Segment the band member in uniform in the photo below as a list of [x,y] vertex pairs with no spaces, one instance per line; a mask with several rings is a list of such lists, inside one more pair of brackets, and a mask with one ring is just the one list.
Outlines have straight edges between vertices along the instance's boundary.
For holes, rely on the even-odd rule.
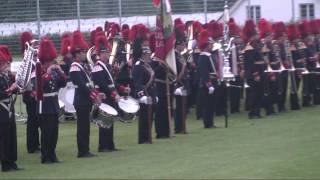
[[299,23],[298,24],[298,28],[300,36],[300,40],[298,43],[298,48],[299,60],[296,61],[298,66],[295,68],[301,68],[299,69],[298,69],[298,73],[302,73],[301,74],[303,82],[302,96],[303,94],[302,101],[302,106],[306,107],[311,106],[311,97],[312,87],[314,83],[311,83],[312,78],[312,74],[308,73],[310,72],[310,67],[314,65],[315,64],[310,61],[311,54],[314,54],[309,51],[308,45],[309,41],[309,25],[307,21],[303,21]]
[[[150,63],[152,68],[155,73],[156,94],[157,98],[157,103],[155,107],[155,124],[156,138],[158,139],[169,138],[170,136],[170,122],[169,118],[171,118],[172,114],[172,109],[169,110],[169,103],[173,104],[172,103],[172,97],[173,91],[172,93],[173,88],[172,83],[169,79],[169,71],[167,66],[160,60],[154,60]],[[150,50],[154,52],[155,48],[155,34],[150,35],[150,47],[154,47]],[[168,93],[167,84],[168,83],[169,83],[169,91]],[[167,78],[168,78],[168,82],[167,82]]]
[[261,19],[258,25],[261,42],[261,53],[263,57],[263,60],[265,64],[260,66],[263,68],[262,80],[263,78],[263,106],[266,112],[266,115],[269,115],[274,114],[274,108],[273,106],[276,102],[277,96],[277,92],[278,90],[276,84],[277,78],[277,74],[276,73],[272,71],[272,66],[271,68],[273,62],[277,61],[276,57],[272,51],[272,32],[271,25],[267,20],[263,19]]
[[[202,25],[200,22],[196,21],[190,21],[185,23],[188,28],[190,23],[193,29],[193,40],[189,39],[187,44],[191,43],[191,50],[194,51],[190,54],[192,61],[188,61],[188,65],[190,72],[190,94],[189,99],[190,105],[195,104],[196,108],[196,119],[199,120],[202,118],[202,106],[201,99],[199,93],[199,80],[200,76],[198,71],[198,67],[200,51],[199,49],[197,40],[201,31],[203,30]],[[192,32],[189,31],[189,33],[192,33]]]
[[[243,72],[242,61],[243,61],[242,52],[243,48],[243,44],[242,40],[240,36],[241,30],[239,26],[238,26],[233,18],[230,18],[228,25],[229,25],[229,35],[234,38],[235,48],[237,67],[238,72],[235,72],[235,81],[231,81],[230,84],[230,112],[233,113],[239,113],[240,111],[240,105],[242,89],[243,81],[243,75],[242,77]],[[232,63],[234,62],[232,60],[231,62],[231,67],[234,67]],[[233,68],[232,71],[234,71]]]
[[74,103],[73,103],[76,110],[77,120],[77,134],[78,156],[79,158],[86,157],[92,157],[96,155],[90,153],[89,148],[90,126],[90,113],[92,109],[93,102],[97,97],[97,93],[93,88],[93,84],[90,83],[90,76],[89,78],[90,69],[87,67],[90,67],[86,58],[86,54],[88,47],[87,43],[84,38],[80,31],[75,31],[73,34],[71,46],[71,50],[74,60],[71,66],[69,75],[74,85],[78,86],[75,91]]
[[[23,93],[22,98],[23,96],[23,102],[24,102],[26,106],[27,118],[27,131],[26,129],[27,137],[27,149],[28,153],[34,153],[40,151],[39,132],[39,120],[37,119],[36,110],[36,103],[37,105],[35,98],[32,94],[32,86],[30,82],[26,89]],[[39,48],[35,46],[39,43],[35,42],[31,43],[32,39],[32,34],[29,32],[23,32],[21,35],[20,39],[21,51],[24,56],[25,46],[26,48],[26,42],[27,42],[34,48]]]
[[[289,52],[289,49],[286,49],[286,45],[289,41],[288,42],[286,31],[286,27],[284,23],[282,22],[278,22],[274,24],[273,25],[273,46],[272,51],[274,54],[278,54],[279,62],[275,61],[272,67],[273,69],[277,69],[281,70],[281,62],[283,66],[283,68],[289,69],[291,66],[289,58],[286,52]],[[285,71],[279,72],[279,73],[277,77],[277,90],[278,88],[277,95],[277,100],[278,112],[281,112],[286,111],[285,105],[286,103],[288,84],[288,77],[290,72],[283,70]],[[276,46],[277,48],[274,47]]]
[[[73,59],[71,51],[71,44],[72,40],[71,33],[64,33],[61,39],[61,46],[60,53],[62,57],[62,60],[59,61],[59,64],[61,68],[67,76],[68,78],[67,87],[71,82],[71,81],[69,77],[69,73]],[[65,120],[75,120],[74,114],[69,112],[64,111],[64,116]]]
[[[300,59],[299,46],[299,33],[297,27],[298,26],[294,23],[287,25],[288,42],[289,41],[287,46],[289,46],[287,52],[291,54],[291,68],[299,68],[303,67],[303,59]],[[291,109],[294,110],[299,110],[300,108],[300,104],[298,94],[298,89],[299,89],[302,76],[302,71],[297,69],[294,71],[290,71],[291,87],[290,99]]]
[[315,85],[313,97],[313,104],[315,105],[319,105],[320,103],[320,63],[320,19],[316,19],[318,20],[312,20],[308,23],[310,23],[310,33],[312,34],[313,38],[313,42],[315,50],[315,56],[314,54],[315,62],[315,68],[312,70],[317,73],[315,74],[314,75],[315,80],[314,78]]
[[[221,83],[218,83],[215,89],[215,101],[216,103],[214,108],[215,114],[215,115],[219,116],[225,114],[226,100],[227,96],[227,88],[224,82],[219,82]],[[216,43],[213,45],[220,45],[219,41],[223,38],[223,24],[220,23],[216,21],[212,20],[208,26],[208,30],[209,34],[213,39]],[[223,61],[220,49],[218,46],[214,46],[213,50],[212,51],[213,58],[215,61],[215,65],[218,67],[222,67],[223,65]],[[217,69],[217,75],[218,79],[222,79],[222,72],[219,70],[223,68],[218,68]]]
[[9,69],[10,59],[13,59],[4,52],[0,51],[0,117],[1,115],[0,122],[0,152],[1,168],[3,172],[19,170],[16,163],[17,157],[17,140],[16,127],[14,107],[14,103],[13,94],[16,90],[17,87],[14,82],[14,76],[10,73]]
[[189,89],[189,83],[188,74],[187,63],[185,57],[182,53],[186,48],[186,38],[184,30],[185,29],[184,24],[183,24],[175,26],[175,31],[176,38],[175,49],[175,53],[176,61],[177,73],[178,73],[175,84],[175,92],[174,90],[176,106],[175,111],[175,133],[179,134],[180,133],[186,133],[186,120],[188,108],[187,97]]
[[[101,100],[102,102],[114,107],[116,106],[116,101],[119,97],[116,91],[115,86],[111,72],[111,68],[108,63],[109,58],[110,56],[111,48],[108,43],[104,34],[96,37],[95,43],[96,57],[96,61],[92,71],[91,76],[96,88],[99,92],[104,94],[104,99]],[[114,124],[109,128],[99,127],[99,143],[98,152],[108,152],[116,150],[113,138],[114,136]]]
[[[138,59],[134,65],[132,75],[134,84],[135,92],[135,98],[139,98],[140,106],[139,114],[138,143],[141,144],[146,144],[144,143],[151,144],[152,142],[152,131],[151,133],[152,128],[153,110],[153,105],[156,101],[155,93],[154,80],[154,72],[150,65],[151,61],[151,51],[149,46],[139,46],[139,44],[135,44],[132,48],[141,48],[140,53],[140,59],[137,53],[135,54]],[[140,50],[134,50],[137,52]]]
[[247,80],[249,87],[250,85],[250,90],[248,95],[249,107],[249,111],[248,115],[250,119],[261,118],[260,111],[263,105],[263,89],[264,91],[263,82],[263,75],[265,67],[265,63],[262,56],[261,51],[261,45],[259,37],[256,30],[256,26],[252,20],[248,20],[245,24],[243,31],[243,36],[244,40],[247,44],[244,50],[244,57],[245,77]]
[[[116,83],[118,91],[121,96],[126,96],[130,95],[133,85],[131,71],[132,73],[132,60],[130,55],[131,47],[129,40],[130,29],[125,29],[121,31],[122,40],[119,41],[119,45],[116,57],[116,61],[118,65],[118,70],[115,76],[116,80]],[[127,46],[130,45],[129,47]]]
[[215,128],[215,125],[213,120],[214,118],[215,96],[214,92],[217,85],[217,74],[215,66],[210,51],[212,50],[213,46],[213,41],[209,36],[207,30],[203,30],[200,34],[199,38],[198,39],[198,46],[201,52],[199,58],[198,66],[198,70],[200,78],[199,85],[199,95],[202,105],[201,104],[202,110],[201,108],[203,122],[204,124],[204,128]]
[[41,163],[46,164],[60,162],[57,158],[55,150],[56,148],[58,137],[58,119],[59,110],[58,97],[58,93],[59,89],[65,86],[67,78],[60,66],[54,63],[54,61],[57,56],[56,50],[52,41],[45,36],[41,41],[39,47],[39,53],[38,57],[41,63],[37,64],[32,79],[34,90],[36,91],[37,109],[37,113],[39,120],[41,132]]
[[305,90],[303,94],[303,106],[310,106],[315,104],[315,100],[319,98],[319,94],[316,93],[317,85],[317,80],[318,74],[316,74],[317,70],[317,66],[318,56],[315,41],[315,37],[311,31],[311,27],[312,29],[316,29],[318,28],[310,25],[314,24],[306,21],[304,21],[299,24],[299,28],[301,36],[302,39],[306,46],[306,64],[307,72],[303,75],[305,76],[304,81],[304,88]]

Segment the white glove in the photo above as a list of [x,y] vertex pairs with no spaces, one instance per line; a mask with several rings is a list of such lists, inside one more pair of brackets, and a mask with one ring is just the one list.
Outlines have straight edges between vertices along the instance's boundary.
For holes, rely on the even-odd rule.
[[159,102],[159,98],[157,96],[155,98],[157,104]]
[[174,94],[178,96],[182,96],[182,87],[178,88],[177,88],[174,93]]
[[208,92],[209,94],[213,94],[214,90],[215,90],[214,87],[210,86],[212,87],[209,87],[209,91]]
[[139,102],[143,104],[147,104],[148,103],[148,99],[147,96],[142,96],[139,100]]

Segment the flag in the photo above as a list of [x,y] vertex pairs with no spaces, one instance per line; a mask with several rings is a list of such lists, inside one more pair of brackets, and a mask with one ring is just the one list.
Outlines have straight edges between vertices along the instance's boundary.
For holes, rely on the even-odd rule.
[[174,46],[175,42],[175,36],[173,23],[172,19],[171,2],[170,0],[153,0],[154,7],[155,6],[158,10],[158,12],[156,17],[156,21],[155,42],[156,40],[155,47],[155,55],[154,57],[161,61],[163,61],[167,66],[172,73],[176,75],[177,74],[176,65]]

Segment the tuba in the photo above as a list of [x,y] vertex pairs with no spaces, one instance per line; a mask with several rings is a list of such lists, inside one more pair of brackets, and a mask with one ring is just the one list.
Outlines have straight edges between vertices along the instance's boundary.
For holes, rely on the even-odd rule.
[[[22,61],[22,63],[19,67],[17,71],[16,80],[17,85],[19,89],[26,89],[27,86],[31,78],[33,67],[36,61],[36,57],[39,49],[33,48],[27,41],[25,45],[26,47],[26,49],[24,53],[24,57]],[[35,44],[35,41],[34,42]]]

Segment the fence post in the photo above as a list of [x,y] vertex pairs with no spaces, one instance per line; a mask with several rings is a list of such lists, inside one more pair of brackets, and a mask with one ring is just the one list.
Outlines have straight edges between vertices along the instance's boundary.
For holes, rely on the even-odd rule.
[[207,0],[204,0],[204,15],[205,23],[207,23]]
[[78,29],[80,32],[81,27],[80,22],[80,0],[77,0],[77,21]]
[[36,0],[36,6],[37,20],[37,31],[38,39],[40,39],[41,35],[41,31],[40,16],[40,7],[39,0]]
[[122,23],[122,0],[118,0],[118,4],[119,18],[119,24],[121,27]]

